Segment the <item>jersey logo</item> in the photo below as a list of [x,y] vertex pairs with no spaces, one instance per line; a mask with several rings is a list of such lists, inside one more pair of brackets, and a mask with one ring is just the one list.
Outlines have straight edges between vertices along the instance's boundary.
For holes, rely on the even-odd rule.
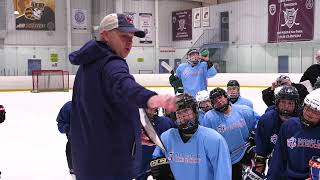
[[220,124],[217,128],[217,132],[219,132],[221,134],[225,132],[226,130],[226,125],[224,124]]
[[297,141],[295,137],[290,137],[292,138],[287,139],[287,146],[292,149],[296,147],[297,145],[296,141],[297,143]]
[[270,141],[274,144],[276,144],[278,138],[277,134],[273,134],[270,138]]

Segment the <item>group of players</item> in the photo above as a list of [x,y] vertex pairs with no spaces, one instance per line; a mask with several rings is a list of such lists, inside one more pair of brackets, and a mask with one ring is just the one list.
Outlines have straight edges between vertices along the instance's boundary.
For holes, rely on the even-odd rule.
[[279,87],[274,89],[273,102],[261,117],[255,112],[251,101],[240,96],[240,83],[236,80],[230,80],[227,85],[227,91],[221,88],[216,88],[209,92],[207,90],[207,78],[215,76],[216,72],[211,62],[201,57],[199,51],[193,49],[188,52],[188,62],[180,65],[170,78],[170,82],[176,93],[183,92],[177,96],[177,110],[174,115],[166,115],[173,119],[175,123],[166,117],[159,117],[157,112],[149,112],[149,117],[154,123],[155,128],[161,136],[161,140],[166,148],[165,152],[149,141],[146,135],[142,134],[142,139],[145,158],[141,167],[140,174],[136,179],[144,179],[151,174],[154,179],[231,179],[236,180],[244,179],[248,180],[253,179],[257,180],[268,179],[276,180],[289,179],[319,179],[320,157],[320,89],[316,89],[320,81],[313,83],[315,89],[302,100],[298,90],[293,85],[288,83],[288,79],[281,76],[276,81]]

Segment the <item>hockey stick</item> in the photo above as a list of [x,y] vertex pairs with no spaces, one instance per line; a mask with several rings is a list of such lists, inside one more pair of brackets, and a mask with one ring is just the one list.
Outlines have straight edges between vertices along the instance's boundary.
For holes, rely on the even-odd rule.
[[167,151],[161,140],[158,135],[149,119],[146,114],[145,110],[140,108],[139,107],[140,120],[143,127],[148,136],[156,145],[160,147],[163,152],[167,152]]
[[162,68],[163,67],[170,72],[174,69],[169,65],[169,64],[164,61],[162,61],[161,64]]
[[244,144],[243,144],[232,151],[231,150],[230,155],[235,153],[241,150],[250,146],[250,143],[248,142]]

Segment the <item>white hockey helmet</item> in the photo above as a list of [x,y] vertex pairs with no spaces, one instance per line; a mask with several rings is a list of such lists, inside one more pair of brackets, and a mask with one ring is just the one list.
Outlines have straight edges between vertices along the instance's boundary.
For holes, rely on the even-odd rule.
[[210,100],[209,93],[208,91],[204,90],[200,91],[196,94],[196,101],[199,103],[203,101]]
[[317,90],[314,90],[307,95],[304,100],[304,104],[311,107],[314,110],[320,112],[320,89],[315,89]]

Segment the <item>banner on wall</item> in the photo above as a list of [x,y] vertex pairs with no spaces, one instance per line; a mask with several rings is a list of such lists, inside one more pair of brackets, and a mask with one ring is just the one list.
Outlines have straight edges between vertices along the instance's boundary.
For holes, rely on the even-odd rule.
[[193,26],[194,28],[198,28],[201,27],[201,8],[195,8],[194,10],[193,23],[194,21]]
[[14,8],[15,6],[16,22],[16,29],[19,30],[39,30],[54,31],[55,29],[55,0],[37,0],[39,1],[23,0],[19,1],[13,0]]
[[87,32],[88,25],[87,24],[87,20],[88,16],[87,14],[87,10],[81,9],[72,9],[72,28],[74,32]]
[[140,25],[140,30],[143,30],[145,33],[146,34],[144,38],[140,38],[140,43],[149,44],[153,43],[152,42],[152,14],[150,13],[139,13]]
[[210,25],[210,11],[209,7],[203,7],[202,10],[202,26],[205,27],[209,27]]
[[192,10],[182,10],[184,11],[180,11],[172,12],[172,32],[173,38],[172,36],[173,41],[190,40],[192,40]]
[[292,0],[288,1],[282,0],[268,0],[268,42],[271,43],[281,42],[304,41],[313,40],[314,30],[314,0]]

